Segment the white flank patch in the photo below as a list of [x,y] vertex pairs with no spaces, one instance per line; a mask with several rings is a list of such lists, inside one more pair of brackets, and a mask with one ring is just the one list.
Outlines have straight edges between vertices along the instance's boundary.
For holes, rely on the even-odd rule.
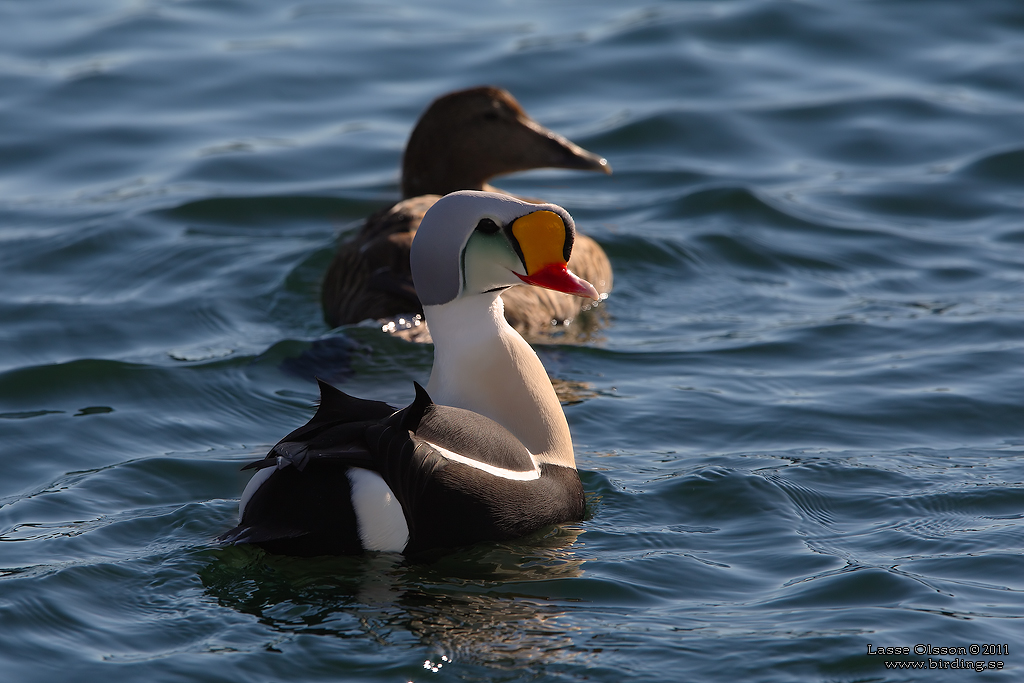
[[[522,481],[529,481],[539,479],[541,474],[539,465],[534,460],[534,470],[516,471],[497,467],[456,453],[430,442],[426,442],[447,459],[464,464],[498,477],[511,480]],[[531,461],[534,458],[531,453]]]
[[239,522],[240,524],[247,505],[255,493],[259,488],[277,469],[272,467],[268,467],[259,470],[255,473],[247,484],[240,499],[239,510]]
[[347,472],[351,488],[351,498],[357,521],[360,540],[365,550],[392,552],[401,552],[409,542],[409,531],[402,508],[391,490],[378,473],[369,470],[358,468],[349,468]]

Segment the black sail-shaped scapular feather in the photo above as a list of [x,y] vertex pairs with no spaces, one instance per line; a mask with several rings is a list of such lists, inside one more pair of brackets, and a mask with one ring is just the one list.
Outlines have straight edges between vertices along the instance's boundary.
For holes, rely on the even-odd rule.
[[395,408],[383,402],[353,397],[318,378],[320,400],[316,413],[306,424],[290,433],[273,448],[264,459],[247,464],[242,470],[261,469],[272,466],[281,466],[283,462],[304,468],[310,457],[347,454],[353,456],[366,453],[361,448],[353,449],[345,447],[348,443],[361,440],[366,425],[390,416],[396,412]]
[[418,382],[414,382],[416,395],[413,402],[406,407],[396,412],[387,419],[385,424],[398,427],[405,430],[416,431],[425,412],[433,407],[434,405],[427,392]]
[[353,397],[322,380],[317,378],[321,398],[317,411],[306,427],[314,426],[323,423],[331,423],[339,421],[353,422],[365,420],[378,420],[392,415],[397,409],[384,402]]

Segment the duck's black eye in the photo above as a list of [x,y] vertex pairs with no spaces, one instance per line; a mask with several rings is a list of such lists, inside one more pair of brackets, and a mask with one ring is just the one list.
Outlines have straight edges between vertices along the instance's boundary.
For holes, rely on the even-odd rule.
[[489,235],[497,233],[500,229],[498,225],[490,218],[483,218],[478,223],[475,229],[477,231]]
[[496,121],[502,118],[501,113],[501,107],[500,103],[491,101],[490,106],[482,112],[482,119],[489,121]]

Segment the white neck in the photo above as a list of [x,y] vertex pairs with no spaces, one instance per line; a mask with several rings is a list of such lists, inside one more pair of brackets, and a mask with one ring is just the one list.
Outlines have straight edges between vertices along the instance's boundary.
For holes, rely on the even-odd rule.
[[542,364],[533,349],[505,320],[503,302],[497,292],[461,297],[442,305],[423,307],[435,347],[433,370],[426,390],[436,403],[471,410],[494,420],[506,428],[523,443],[538,461],[575,468],[572,443],[566,419]]

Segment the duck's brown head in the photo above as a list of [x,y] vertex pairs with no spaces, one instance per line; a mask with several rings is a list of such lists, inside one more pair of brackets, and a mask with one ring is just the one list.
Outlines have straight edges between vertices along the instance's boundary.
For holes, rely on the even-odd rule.
[[409,139],[403,159],[402,190],[405,198],[428,194],[446,194],[459,190],[484,190],[488,180],[499,175],[539,168],[562,168],[611,172],[611,167],[605,159],[585,150],[534,121],[506,90],[485,86],[450,93],[435,100],[420,118]]

